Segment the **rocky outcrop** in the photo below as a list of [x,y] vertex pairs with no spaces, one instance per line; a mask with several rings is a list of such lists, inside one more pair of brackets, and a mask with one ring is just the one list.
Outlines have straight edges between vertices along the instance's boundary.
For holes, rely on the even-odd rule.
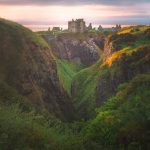
[[104,38],[104,61],[115,52],[121,50],[124,46],[125,45],[132,46],[136,40],[137,38],[137,36],[127,33],[125,34],[114,34]]
[[98,83],[97,90],[97,97],[96,101],[98,105],[99,105],[106,100],[111,97],[115,94],[119,85],[126,82],[130,80],[137,75],[140,74],[146,73],[150,71],[150,46],[142,46],[134,52],[129,56],[125,55],[127,54],[123,54],[115,61],[114,61],[111,67],[108,67],[107,65],[102,68]]
[[52,48],[53,53],[59,58],[68,60],[77,64],[84,66],[89,66],[95,63],[99,58],[99,52],[101,48],[102,50],[104,46],[102,40],[98,38],[88,38],[84,40],[81,41],[81,40],[77,38],[75,39],[69,38],[63,35],[59,36],[58,36],[56,40],[52,41],[51,42],[50,44]]

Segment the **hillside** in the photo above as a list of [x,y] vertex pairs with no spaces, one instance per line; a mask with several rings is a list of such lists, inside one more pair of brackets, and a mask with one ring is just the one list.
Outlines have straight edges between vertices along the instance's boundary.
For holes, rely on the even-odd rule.
[[67,92],[71,97],[71,84],[73,79],[80,70],[82,70],[83,67],[77,64],[70,62],[66,61],[68,60],[62,59],[58,59],[57,57],[56,61],[57,67],[58,78],[59,76],[59,81],[61,85]]
[[89,32],[77,34],[67,33],[61,33],[51,40],[47,32],[34,33],[28,29],[16,23],[4,19],[0,19],[0,149],[5,150],[85,150],[150,150],[150,128],[150,67],[150,26],[144,26],[127,27],[118,32],[113,33]]
[[[56,63],[51,51],[47,43],[39,36],[34,33],[28,29],[16,23],[2,19],[0,19],[0,79],[2,83],[1,86],[1,101],[5,102],[9,99],[2,95],[5,89],[6,94],[11,89],[17,91],[15,92],[25,98],[28,102],[32,104],[37,111],[50,113],[64,119],[65,118],[70,117],[73,111],[73,107],[67,95],[63,92],[63,88],[59,86],[59,81],[57,75]],[[68,115],[68,111],[70,111],[69,116]],[[12,103],[10,99],[10,103]]]
[[[130,80],[138,74],[146,73],[150,71],[150,44],[149,46],[150,40],[148,36],[149,28],[145,27],[138,26],[140,27],[135,27],[135,32],[121,34],[121,30],[119,34],[112,34],[105,37],[104,42],[104,47],[101,51],[101,60],[92,66],[86,69],[81,71],[80,73],[76,75],[72,84],[72,92],[76,106],[77,110],[83,112],[85,114],[79,113],[82,117],[88,116],[93,113],[95,108],[100,105],[106,100],[115,94],[119,85]],[[122,29],[125,33],[125,30],[130,30],[127,28],[126,29]],[[141,33],[136,34],[137,30]]]

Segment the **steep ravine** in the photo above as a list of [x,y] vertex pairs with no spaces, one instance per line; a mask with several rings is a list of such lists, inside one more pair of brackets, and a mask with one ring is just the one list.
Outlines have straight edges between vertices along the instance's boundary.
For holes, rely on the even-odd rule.
[[[135,32],[130,33],[120,34],[111,34],[107,36],[100,36],[95,38],[91,37],[90,40],[94,41],[94,45],[96,45],[94,52],[98,50],[99,57],[99,61],[95,59],[95,63],[89,59],[90,55],[86,57],[91,67],[84,68],[73,77],[71,85],[72,99],[74,100],[74,104],[79,117],[89,119],[94,111],[94,109],[110,98],[115,94],[117,90],[119,85],[127,82],[133,79],[136,75],[146,73],[150,71],[150,53],[149,38],[144,34],[145,30],[137,34],[133,33]],[[62,50],[64,54],[69,54],[63,50],[68,50],[68,47],[72,46],[69,50],[70,54],[75,52],[77,48],[81,50],[77,52],[85,57],[86,52],[84,55],[81,51],[85,48],[79,47],[80,46],[76,47],[78,38],[76,39],[69,39],[63,36],[59,40],[58,45],[60,51]],[[67,57],[62,56],[60,52],[56,50],[56,54],[59,58],[69,60],[67,61],[75,62],[72,60]],[[90,52],[89,47],[93,47],[93,41],[85,50]],[[87,38],[82,41],[88,41],[89,38],[85,37]],[[77,64],[81,64],[82,63],[74,62]],[[61,41],[61,47],[59,44]],[[74,46],[76,48],[72,48]],[[64,47],[65,44],[65,49]]]
[[[108,36],[103,36],[98,32],[93,33],[72,34],[68,33],[60,35],[62,39],[52,39],[51,43],[46,43],[41,37],[29,30],[16,23],[2,19],[0,19],[0,149],[5,150],[61,150],[150,150],[150,127],[150,48],[150,27],[144,26],[131,27],[122,29],[119,33],[111,34]],[[65,57],[60,53],[62,47]],[[70,56],[78,56],[77,60]],[[93,59],[95,52],[98,57]],[[74,55],[74,51],[78,52]],[[59,51],[56,50],[59,46]],[[82,57],[88,57],[85,59]],[[78,51],[77,48],[81,49]]]
[[[58,58],[61,64],[65,64],[59,67],[65,67],[60,71],[60,75],[64,77],[60,80],[62,84],[68,86],[64,86],[66,90],[70,95],[73,100],[76,111],[79,117],[89,119],[94,111],[96,107],[100,105],[115,94],[117,90],[119,85],[129,81],[133,79],[136,75],[149,72],[150,70],[150,62],[149,57],[150,49],[149,42],[148,29],[146,32],[147,26],[146,28],[139,26],[131,32],[115,33],[111,33],[106,35],[90,33],[76,34],[67,33],[65,34],[60,34],[56,39],[49,41],[49,43],[56,58]],[[85,66],[80,70],[76,71],[70,67],[66,67],[67,63],[73,63],[79,66]],[[69,72],[69,70],[75,71],[72,76]],[[68,80],[66,80],[65,76],[71,78]],[[65,59],[66,64],[62,63]]]
[[49,44],[56,58],[57,62],[57,67],[59,75],[60,82],[61,84],[68,93],[73,101],[76,109],[76,114],[79,114],[76,116],[81,116],[85,118],[89,118],[89,114],[94,110],[95,106],[94,102],[91,101],[95,101],[95,90],[97,83],[99,72],[99,71],[98,67],[101,61],[100,60],[102,56],[104,48],[104,40],[103,36],[92,33],[74,34],[67,33],[69,34],[62,34],[60,35],[55,39],[49,41],[49,40],[48,36],[44,37]]

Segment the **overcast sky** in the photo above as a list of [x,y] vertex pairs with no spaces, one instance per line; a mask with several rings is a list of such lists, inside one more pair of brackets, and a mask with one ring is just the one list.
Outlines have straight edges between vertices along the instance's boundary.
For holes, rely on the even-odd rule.
[[123,24],[150,24],[150,0],[75,0],[77,1],[71,0],[0,0],[0,17],[16,21],[23,24],[67,24],[67,21],[72,19],[73,18],[84,18],[88,23],[91,22],[95,24],[114,24],[118,23]]

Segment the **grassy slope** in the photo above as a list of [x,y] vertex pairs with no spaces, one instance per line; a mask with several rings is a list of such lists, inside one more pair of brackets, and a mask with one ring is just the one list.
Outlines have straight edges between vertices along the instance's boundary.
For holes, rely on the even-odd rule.
[[[49,46],[45,40],[30,30],[14,22],[2,19],[0,19],[0,74],[0,80],[5,84],[1,84],[1,88],[6,90],[13,89],[17,91],[18,91],[18,93],[22,94],[22,87],[25,88],[25,92],[23,93],[27,100],[33,104],[36,104],[33,106],[39,110],[37,111],[45,111],[44,96],[43,97],[45,90],[42,89],[44,88],[46,89],[46,87],[43,87],[36,82],[40,81],[35,77],[35,78],[31,75],[40,73],[38,74],[42,77],[41,78],[45,78],[43,73],[43,77],[41,75],[43,67],[41,63],[39,62],[44,60],[44,63],[51,61],[51,55],[47,52],[45,52],[45,49],[49,49]],[[8,98],[6,98],[7,96],[0,95],[0,101],[10,100],[10,104],[12,99]],[[53,97],[48,99],[52,100],[54,96],[55,98],[55,92],[49,93],[51,94],[49,95]],[[25,76],[24,74],[26,74],[24,70],[29,70],[29,76]],[[53,88],[53,85],[50,83],[48,88]],[[33,51],[34,45],[36,45],[37,49],[37,53],[36,51],[36,47]],[[52,106],[48,105],[47,106],[47,107]],[[33,81],[28,81],[28,80],[32,80]],[[55,101],[54,99],[55,103],[58,103]],[[62,115],[62,113],[59,114]],[[33,78],[31,79],[28,78]],[[9,89],[6,88],[8,87]],[[19,90],[20,87],[20,92]],[[26,93],[27,90],[27,95]]]
[[80,149],[78,150],[105,149],[116,149],[114,150],[124,149],[124,137],[130,142],[127,143],[130,149],[140,149],[141,146],[144,150],[144,145],[148,144],[147,140],[149,135],[149,118],[150,116],[149,111],[150,105],[149,107],[150,74],[146,74],[144,75],[140,75],[135,78],[131,81],[120,86],[118,92],[116,96],[107,101],[104,105],[97,110],[97,114],[95,118],[90,121],[86,123],[83,122],[71,124],[70,125],[61,123],[51,119],[45,120],[47,119],[40,115],[36,115],[32,112],[28,113],[22,112],[16,106],[8,107],[1,107],[0,112],[0,126],[1,124],[0,133],[0,147],[3,149],[10,149],[10,147],[14,149],[35,149],[39,150],[42,149],[49,150],[47,149],[60,150],[73,150]]
[[102,65],[103,66],[104,64],[108,64],[110,67],[114,61],[118,59],[119,59],[122,54],[131,55],[132,55],[132,53],[137,51],[139,47],[140,49],[141,45],[142,47],[147,46],[150,44],[150,39],[143,36],[145,31],[148,29],[150,29],[150,26],[136,26],[134,27],[129,27],[123,28],[120,32],[119,30],[118,35],[124,34],[128,34],[128,33],[137,36],[134,38],[138,37],[135,41],[135,42],[129,45],[130,44],[123,43],[122,49],[121,49],[118,51],[113,53]]
[[[22,49],[26,49],[26,45],[25,40],[33,41],[34,42],[40,46],[43,47],[48,47],[48,44],[41,38],[28,29],[14,22],[8,21],[9,20],[0,19],[0,41],[2,42],[1,47],[1,51],[4,51],[3,54],[3,56],[0,61],[0,76],[3,77],[7,74],[10,75],[17,72],[17,68],[19,70],[21,66],[22,65],[24,64],[22,55],[23,55]],[[6,50],[5,50],[5,46],[7,48]],[[7,55],[6,53],[5,55],[6,51],[7,49]],[[12,59],[10,59],[6,58],[8,57]],[[6,38],[3,38],[4,37]]]
[[[150,115],[149,111],[150,105],[149,101],[150,99],[150,74],[143,74],[137,76],[131,81],[120,86],[118,91],[116,95],[107,101],[106,100],[105,104],[98,109],[96,118],[91,121],[86,130],[84,130],[84,134],[85,145],[87,150],[94,149],[115,149],[118,150],[127,148],[132,150],[137,149],[147,149],[148,145],[150,146],[147,139],[149,139],[149,119]],[[126,138],[126,143],[125,141]]]
[[126,27],[124,28],[120,31],[117,33],[120,34],[131,33],[137,35],[135,34],[140,34],[144,32],[146,30],[150,28],[150,26],[132,26],[130,27]]
[[82,68],[82,67],[75,64],[71,63],[66,60],[56,59],[57,66],[57,70],[60,83],[62,84],[64,88],[67,92],[70,96],[71,94],[71,85],[72,81],[75,76]]
[[[13,89],[15,87],[19,81],[18,82],[18,77],[22,76],[21,75],[20,72],[23,71],[24,67],[26,67],[26,63],[24,61],[24,51],[27,47],[28,48],[26,41],[28,41],[36,43],[38,46],[43,47],[48,47],[48,44],[39,36],[35,34],[30,30],[14,22],[2,19],[0,19],[0,44],[1,42],[0,49],[0,54],[1,52],[0,61],[0,80],[1,80],[7,84],[11,85]],[[37,66],[35,63],[33,66],[33,68],[34,70]]]
[[74,101],[75,106],[80,117],[81,116],[87,118],[91,117],[89,116],[90,112],[93,112],[94,107],[95,109],[95,104],[96,92],[95,94],[97,84],[98,82],[98,78],[100,71],[98,68],[101,63],[101,61],[100,59],[97,63],[90,67],[82,70],[75,76],[73,83],[73,90],[75,87],[75,93],[73,93]]
[[[21,25],[14,22],[3,19],[0,18],[0,29],[2,30],[6,30],[10,33],[17,35],[18,32],[18,34],[20,33],[26,38],[31,40],[39,45],[44,47],[48,47],[48,44],[44,41],[46,40],[44,40],[39,36],[37,35],[39,34],[34,33],[33,35],[33,32],[27,28],[26,28]],[[18,42],[17,44],[19,44]]]

